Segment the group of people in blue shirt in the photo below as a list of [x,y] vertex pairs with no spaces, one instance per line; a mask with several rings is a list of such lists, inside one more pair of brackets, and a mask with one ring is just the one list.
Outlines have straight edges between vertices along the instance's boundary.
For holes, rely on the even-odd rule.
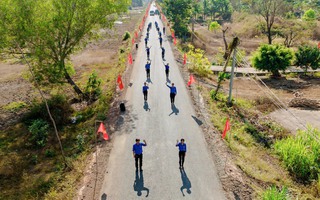
[[[146,73],[147,79],[150,79],[150,72],[151,64],[150,55],[150,51],[151,45],[149,48],[147,45],[149,38],[149,32],[152,26],[152,25],[151,21],[148,25],[147,30],[147,35],[145,39],[146,50],[147,54],[147,62],[145,66]],[[167,81],[166,84],[169,89],[170,87],[170,99],[171,105],[174,105],[175,97],[177,93],[177,89],[174,84],[175,83],[168,84],[169,72],[169,67],[170,69],[169,63],[165,64],[166,63],[163,63],[165,67],[165,72]],[[164,59],[165,50],[162,46],[162,35],[157,21],[155,21],[155,25],[159,34],[160,46],[162,50],[162,57],[164,61]],[[147,102],[149,88],[146,82],[144,82],[144,84],[142,88],[142,90],[144,97],[144,101]],[[165,27],[163,27],[163,31],[165,35]]]
[[[142,171],[143,171],[142,167],[143,157],[143,147],[146,146],[147,146],[147,142],[144,139],[142,144],[142,141],[141,143],[139,137],[138,139],[137,137],[136,142],[133,146],[132,150],[133,152],[133,156],[135,160],[135,167],[137,172],[139,168],[141,172]],[[179,168],[182,169],[184,168],[184,163],[187,150],[187,147],[184,139],[182,138],[179,143],[179,140],[177,140],[176,147],[178,147],[179,151],[179,155],[178,153],[179,159]]]

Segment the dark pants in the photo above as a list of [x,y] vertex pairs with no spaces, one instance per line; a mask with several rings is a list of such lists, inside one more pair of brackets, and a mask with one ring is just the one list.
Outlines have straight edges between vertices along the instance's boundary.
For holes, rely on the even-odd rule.
[[160,41],[160,46],[162,46],[162,41]]
[[162,59],[164,59],[165,53],[162,53]]
[[166,68],[165,72],[167,79],[169,75],[169,70],[167,69]]
[[174,93],[170,93],[170,97],[171,103],[174,103],[175,98],[176,94]]
[[187,152],[183,151],[179,151],[179,163],[180,167],[183,167],[185,158],[185,153]]
[[144,100],[147,101],[147,99],[148,91],[143,91],[144,96]]
[[147,58],[149,59],[150,52],[147,52]]
[[138,168],[138,161],[139,159],[139,164],[140,170],[142,168],[142,164],[143,154],[137,155],[136,153],[135,158],[135,166],[137,170]]
[[150,78],[150,69],[146,69],[146,72],[147,78]]

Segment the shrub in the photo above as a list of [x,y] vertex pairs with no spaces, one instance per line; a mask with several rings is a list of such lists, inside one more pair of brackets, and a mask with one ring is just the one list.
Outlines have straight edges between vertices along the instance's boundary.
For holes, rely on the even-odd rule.
[[210,23],[209,28],[210,31],[215,31],[215,32],[221,28],[220,24],[216,21],[214,21]]
[[303,20],[308,21],[312,21],[316,19],[316,12],[314,10],[310,8],[310,9],[305,12],[302,18]]
[[281,45],[272,45],[264,44],[259,47],[259,48],[254,54],[252,60],[252,65],[256,68],[260,70],[268,71],[272,73],[272,75],[277,77],[280,76],[279,70],[286,70],[291,64],[293,58],[293,54],[292,50]]
[[[57,125],[64,125],[70,122],[69,118],[73,110],[72,109],[67,101],[65,96],[63,95],[56,95],[49,99],[48,101],[48,105],[52,115]],[[23,119],[27,125],[30,125],[33,120],[38,119],[40,118],[45,120],[46,121],[50,121],[49,115],[48,115],[45,103],[43,102],[39,103],[35,101],[31,107],[30,111]]]
[[320,51],[317,47],[305,46],[300,46],[297,52],[295,53],[296,59],[295,65],[300,67],[303,68],[304,68],[306,74],[308,68],[310,67],[314,70],[320,67]]
[[317,178],[320,171],[320,144],[310,135],[316,135],[319,139],[320,135],[320,131],[316,129],[313,129],[309,127],[307,131],[299,131],[295,137],[290,137],[286,139],[277,141],[274,146],[275,151],[280,157],[283,161],[287,169],[294,175],[299,179],[306,181]]
[[123,41],[125,41],[129,39],[130,37],[131,39],[131,34],[127,31],[126,31],[123,36]]
[[47,122],[41,119],[37,119],[33,121],[32,121],[31,125],[28,128],[28,129],[31,134],[30,140],[37,148],[41,148],[45,146],[47,142],[48,132],[48,130],[49,126]]
[[264,192],[262,198],[263,196],[263,200],[286,200],[288,199],[287,194],[287,188],[283,187],[280,191],[274,186],[271,187]]
[[98,79],[97,73],[94,71],[90,76],[87,83],[85,90],[85,95],[89,97],[89,101],[93,101],[97,100],[97,99],[100,95],[102,91],[100,86],[102,81],[99,77]]
[[47,149],[45,152],[45,156],[49,158],[54,157],[56,154],[54,150],[52,149]]
[[188,48],[189,50],[187,54],[188,55],[188,59],[190,63],[188,66],[190,71],[193,72],[202,77],[207,77],[211,74],[212,74],[211,68],[211,64],[208,59],[208,58],[204,56],[204,51],[200,49],[195,49],[192,45],[188,45]]
[[78,134],[80,135],[77,135],[76,140],[77,138],[77,149],[80,153],[81,152],[84,150],[84,145],[85,143],[84,138],[82,134]]

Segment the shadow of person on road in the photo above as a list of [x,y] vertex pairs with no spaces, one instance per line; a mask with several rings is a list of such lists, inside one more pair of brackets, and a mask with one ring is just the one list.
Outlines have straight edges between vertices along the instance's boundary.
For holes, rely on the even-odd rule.
[[150,111],[152,109],[150,109],[147,101],[145,101],[144,104],[143,109],[144,107],[145,111]]
[[144,184],[143,171],[140,171],[140,175],[139,172],[136,172],[136,175],[133,187],[134,187],[134,191],[136,191],[138,196],[141,196],[142,195],[142,191],[146,191],[147,193],[146,197],[148,197],[149,193],[149,189],[145,187],[144,188]]
[[196,117],[192,115],[191,116],[200,127],[203,123],[201,120]]
[[173,114],[178,115],[179,111],[179,110],[173,103],[171,106],[172,112],[168,115],[171,116]]
[[171,81],[167,76],[166,81],[169,83],[171,83]]
[[185,196],[184,192],[183,191],[185,188],[188,194],[191,194],[191,189],[190,191],[191,185],[191,183],[184,169],[180,169],[182,184],[183,184],[180,189],[180,192],[181,190],[183,196]]
[[153,84],[152,83],[152,82],[151,78],[147,78],[146,82],[149,83]]

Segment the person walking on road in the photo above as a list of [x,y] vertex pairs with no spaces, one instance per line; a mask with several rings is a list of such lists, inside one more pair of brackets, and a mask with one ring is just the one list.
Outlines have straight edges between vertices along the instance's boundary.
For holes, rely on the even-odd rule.
[[167,80],[169,77],[169,67],[170,69],[169,63],[165,64],[166,63],[163,63],[165,67],[165,72]]
[[147,57],[148,60],[150,60],[150,53],[151,45],[150,47],[146,47]]
[[145,66],[147,79],[150,79],[150,73],[151,63],[151,59],[149,62],[148,60]]
[[161,31],[158,32],[158,33],[158,34],[161,39],[162,35]]
[[146,102],[147,101],[148,91],[149,88],[146,82],[144,82],[144,87],[143,85],[142,90],[144,97],[144,101]]
[[174,83],[171,84],[171,86],[166,83],[167,87],[171,88],[170,89],[170,96],[171,104],[174,105],[175,97],[177,93],[177,90],[175,86],[174,87]]
[[138,171],[138,162],[139,160],[139,165],[140,171],[144,171],[142,169],[143,151],[142,147],[145,146],[147,146],[147,143],[144,139],[143,142],[145,143],[140,143],[140,138],[139,140],[137,137],[136,142],[133,146],[133,156],[135,159],[135,163],[136,171]]
[[165,32],[166,30],[164,26],[163,25],[163,33],[165,36]]
[[164,61],[165,57],[165,48],[163,47],[161,47],[162,53],[162,58]]
[[187,149],[187,147],[185,143],[184,142],[186,141],[182,138],[180,141],[180,143],[178,139],[177,142],[176,147],[179,147],[179,168],[182,169],[184,168],[184,162]]

